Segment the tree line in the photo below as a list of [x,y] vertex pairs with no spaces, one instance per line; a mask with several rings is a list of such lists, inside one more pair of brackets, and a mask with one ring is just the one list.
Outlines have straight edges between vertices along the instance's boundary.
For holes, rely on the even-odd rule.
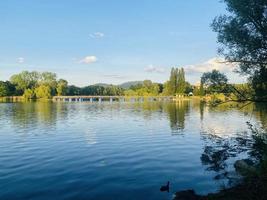
[[174,68],[171,70],[170,79],[164,84],[158,83],[154,83],[150,80],[145,80],[141,83],[130,86],[128,89],[124,89],[119,86],[113,85],[108,85],[104,86],[100,85],[92,85],[84,87],[79,87],[72,85],[68,85],[68,81],[63,79],[58,79],[56,74],[51,72],[23,71],[20,73],[11,76],[9,81],[0,81],[0,96],[22,96],[26,99],[49,99],[56,95],[60,96],[65,95],[107,95],[109,96],[114,95],[119,96],[123,95],[130,96],[147,96],[168,95],[183,94],[190,91],[193,91],[192,87],[189,83],[185,81],[185,75],[183,69]]
[[11,77],[9,81],[0,81],[0,96],[22,96],[26,99],[49,99],[56,95],[60,96],[65,95],[123,95],[123,89],[117,86],[111,85],[106,87],[95,85],[88,86],[84,87],[77,87],[73,85],[68,85],[68,81],[63,79],[57,79],[57,74],[50,72],[42,72],[42,73],[34,71],[30,72],[28,71],[24,71]]
[[55,96],[62,96],[66,95],[71,96],[79,95],[124,96],[156,96],[160,95],[164,96],[187,95],[202,96],[221,93],[228,97],[232,97],[238,99],[246,99],[251,98],[255,92],[251,84],[229,84],[227,76],[217,70],[213,70],[210,72],[203,73],[200,79],[200,85],[198,86],[192,85],[186,81],[184,69],[182,68],[172,68],[171,70],[169,79],[164,84],[158,83],[154,83],[150,80],[145,80],[137,84],[131,86],[127,89],[123,89],[122,87],[114,85],[93,85],[82,87],[78,87],[74,85],[68,85],[68,81],[63,79],[57,79],[57,74],[50,72],[42,72],[42,73],[34,71],[30,72],[28,71],[24,71],[11,77],[9,81],[0,81],[0,97],[9,96],[22,96],[26,99],[49,99]]

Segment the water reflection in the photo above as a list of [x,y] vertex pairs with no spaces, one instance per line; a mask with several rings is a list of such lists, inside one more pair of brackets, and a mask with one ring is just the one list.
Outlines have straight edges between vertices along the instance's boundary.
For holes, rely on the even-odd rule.
[[[210,171],[214,171],[216,174],[213,179],[223,179],[227,178],[229,181],[233,181],[237,177],[233,177],[233,160],[230,159],[234,158],[239,157],[239,160],[242,156],[242,153],[247,153],[251,149],[252,145],[252,141],[248,134],[244,134],[239,136],[241,137],[226,138],[215,135],[209,134],[211,135],[203,135],[202,137],[205,142],[204,150],[200,158],[203,165],[206,166],[206,170]],[[247,157],[244,154],[243,157]]]
[[[69,104],[67,103],[35,102],[22,103],[10,104],[9,108],[5,107],[1,111],[2,114],[9,112],[10,114],[6,117],[11,117],[10,121],[14,123],[14,125],[25,127],[29,125],[34,126],[41,123],[45,126],[55,126],[55,125],[59,118],[64,120],[70,117],[75,117],[80,111],[85,109],[89,112],[96,112],[100,113],[108,109],[118,110],[128,108],[132,114],[138,114],[142,113],[145,120],[153,120],[154,115],[156,112],[157,117],[165,117],[161,114],[167,114],[171,130],[175,133],[180,132],[186,128],[186,117],[191,116],[190,108],[199,113],[200,119],[203,122],[205,113],[223,113],[235,108],[235,110],[250,118],[255,117],[260,121],[263,128],[266,128],[267,120],[267,109],[265,105],[259,104],[251,104],[248,106],[239,109],[240,105],[236,104],[224,104],[215,108],[208,108],[204,102],[196,101],[176,101],[178,102],[167,103],[155,102],[151,103],[147,102],[135,104],[126,104],[122,105],[118,103],[101,105],[102,104],[81,104],[78,106],[74,103]],[[220,129],[220,125],[224,132],[224,128],[219,121],[215,129]],[[209,133],[211,131],[216,132],[216,130],[208,130]],[[212,124],[216,123],[215,120]]]
[[[0,189],[0,199],[12,199],[13,195],[18,193],[22,197],[28,197],[37,192],[31,187],[34,185],[39,188],[45,199],[53,199],[52,195],[57,194],[56,199],[93,199],[97,196],[101,199],[109,199],[111,194],[114,199],[120,199],[123,193],[125,199],[142,199],[146,198],[155,200],[166,199],[159,191],[159,186],[170,179],[173,188],[177,190],[191,188],[200,193],[214,192],[218,187],[215,183],[230,180],[236,180],[233,164],[237,159],[250,158],[256,161],[261,159],[259,147],[248,128],[246,121],[256,124],[266,125],[266,108],[252,104],[246,107],[232,105],[210,108],[198,101],[177,101],[179,102],[109,103],[60,103],[40,102],[9,104],[0,104],[0,161],[1,165],[0,176],[0,184],[5,185],[5,188]],[[76,186],[82,182],[82,187]],[[35,199],[42,199],[38,195]]]
[[[39,129],[45,132],[46,129],[55,128],[59,120],[63,120],[67,118],[69,113],[68,110],[68,106],[61,104],[56,104],[49,102],[28,102],[24,103],[14,103],[9,105],[4,111],[2,116],[6,116],[13,125],[15,127],[19,128],[19,131],[22,132],[27,133],[28,130]],[[38,134],[38,132],[35,133]]]
[[55,110],[55,106],[51,103],[18,103],[13,105],[10,112],[13,114],[11,114],[12,120],[11,120],[14,124],[14,125],[23,127],[27,128],[29,125],[32,126],[36,126],[40,123],[44,125],[45,126],[52,126],[55,124],[56,120],[56,116],[58,112]]
[[174,103],[168,104],[167,103],[165,111],[168,113],[170,123],[170,127],[174,133],[178,133],[184,129],[185,127],[185,121],[186,116],[189,112],[190,105],[190,101],[182,101],[182,100]]
[[[222,126],[220,130],[215,124],[215,128],[208,131],[203,131],[203,134],[201,135],[202,139],[205,143],[202,154],[200,158],[201,162],[205,166],[207,171],[213,171],[217,174],[213,178],[217,180],[224,179],[228,180],[228,185],[235,183],[239,180],[235,171],[233,167],[236,160],[241,159],[248,158],[255,163],[259,162],[262,158],[263,153],[262,148],[263,145],[258,143],[262,143],[264,141],[258,139],[258,134],[262,134],[266,133],[266,105],[252,104],[244,106],[241,105],[241,109],[236,110],[245,116],[247,116],[247,120],[252,120],[252,116],[258,119],[261,123],[252,123],[248,121],[242,123],[238,123],[241,131],[234,134],[224,134],[231,131],[231,129],[227,130],[227,126]],[[229,111],[229,105],[224,105],[222,106],[211,109],[212,113],[216,110],[222,112]],[[231,104],[230,108],[236,107],[240,107],[240,104],[239,106]],[[232,123],[229,119],[228,123],[231,124]],[[216,122],[209,122],[211,123],[216,124]],[[257,129],[261,126],[260,130]]]

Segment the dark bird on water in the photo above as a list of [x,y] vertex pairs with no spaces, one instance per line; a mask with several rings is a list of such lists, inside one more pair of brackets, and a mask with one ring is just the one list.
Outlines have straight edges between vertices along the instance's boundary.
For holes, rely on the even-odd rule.
[[161,186],[160,190],[161,192],[165,192],[165,191],[169,192],[169,184],[170,184],[168,180],[167,185]]

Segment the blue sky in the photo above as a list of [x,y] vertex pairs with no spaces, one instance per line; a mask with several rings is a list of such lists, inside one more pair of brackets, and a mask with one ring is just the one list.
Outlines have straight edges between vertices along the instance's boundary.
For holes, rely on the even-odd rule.
[[192,83],[197,82],[202,72],[214,68],[222,69],[229,77],[231,81],[241,81],[239,77],[230,72],[229,67],[215,64],[217,53],[216,33],[212,32],[210,25],[214,17],[225,12],[225,5],[216,0],[98,0],[9,0],[0,2],[0,80],[7,80],[13,74],[25,70],[50,71],[56,72],[59,78],[66,78],[70,83],[82,86],[101,82],[117,84],[127,81],[150,79],[161,83],[168,79],[171,67],[184,67],[186,71],[186,79]]

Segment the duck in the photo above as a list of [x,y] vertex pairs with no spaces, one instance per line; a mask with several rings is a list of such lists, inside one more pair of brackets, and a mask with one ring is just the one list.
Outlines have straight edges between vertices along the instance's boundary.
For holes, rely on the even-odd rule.
[[169,192],[169,187],[170,183],[168,180],[167,185],[161,186],[160,190],[161,192],[165,192],[165,191]]

